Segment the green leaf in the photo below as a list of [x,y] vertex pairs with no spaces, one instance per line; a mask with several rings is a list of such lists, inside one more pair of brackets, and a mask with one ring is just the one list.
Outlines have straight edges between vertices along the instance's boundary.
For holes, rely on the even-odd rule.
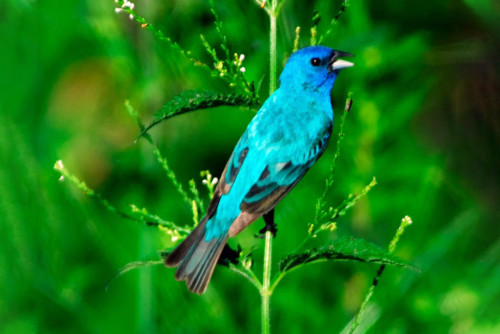
[[376,245],[363,239],[357,239],[349,237],[342,237],[331,244],[316,248],[310,249],[300,254],[294,254],[283,257],[280,262],[280,272],[288,271],[304,264],[330,260],[343,261],[352,260],[357,261],[383,264],[404,267],[409,269],[418,270],[418,269],[402,260]]
[[153,260],[149,261],[137,261],[129,263],[123,267],[116,273],[114,277],[110,279],[106,285],[105,290],[107,291],[109,287],[109,286],[115,279],[129,271],[138,268],[148,266],[163,264],[164,260]]
[[218,93],[205,90],[189,90],[181,93],[165,104],[154,116],[154,121],[143,130],[139,136],[140,137],[147,133],[152,127],[165,120],[181,114],[196,110],[216,107],[221,106],[245,106],[249,107],[256,106],[258,102],[253,98],[246,95],[230,94]]

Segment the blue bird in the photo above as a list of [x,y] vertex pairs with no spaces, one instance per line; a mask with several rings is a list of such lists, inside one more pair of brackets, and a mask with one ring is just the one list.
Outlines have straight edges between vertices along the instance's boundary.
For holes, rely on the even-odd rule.
[[[325,149],[331,134],[333,123],[333,113],[330,94],[335,80],[340,70],[354,64],[338,58],[353,55],[322,46],[310,46],[297,51],[290,56],[280,76],[280,87],[269,97],[249,124],[236,146],[226,165],[205,216],[185,240],[164,260],[167,267],[178,267],[175,276],[176,280],[186,280],[189,290],[198,294],[204,293],[223,248],[229,238],[236,235],[253,222],[263,215],[272,215],[274,208],[285,195],[297,184],[307,171],[318,159]],[[269,224],[269,219],[265,219],[267,227],[274,224]]]

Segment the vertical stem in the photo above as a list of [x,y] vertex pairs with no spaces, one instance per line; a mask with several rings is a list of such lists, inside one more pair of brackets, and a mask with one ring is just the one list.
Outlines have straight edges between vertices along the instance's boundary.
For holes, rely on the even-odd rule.
[[276,9],[277,5],[277,0],[271,0],[271,8],[269,12],[270,20],[270,88],[269,86],[270,91],[270,95],[276,90],[277,82],[276,78],[277,74],[277,69],[276,40],[277,30],[276,25],[277,17],[277,13]]
[[266,231],[265,236],[265,245],[264,262],[263,279],[263,283],[261,291],[262,307],[262,334],[270,334],[270,297],[272,292],[270,289],[271,272],[272,252],[272,240],[273,236],[271,231]]
[[[262,334],[270,334],[270,299],[272,292],[270,288],[272,255],[272,243],[273,235],[271,231],[266,231],[265,236],[264,269],[263,267],[263,282],[261,291],[262,307],[261,326]],[[276,50],[277,20],[277,4],[278,0],[271,0],[271,9],[268,11],[270,18],[270,84],[269,82],[270,95],[276,90],[277,84],[277,54]]]

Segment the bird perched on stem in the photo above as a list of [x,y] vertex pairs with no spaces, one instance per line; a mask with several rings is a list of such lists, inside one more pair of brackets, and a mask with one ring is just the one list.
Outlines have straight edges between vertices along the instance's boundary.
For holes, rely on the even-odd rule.
[[290,56],[280,76],[280,87],[266,101],[250,123],[234,149],[223,172],[205,216],[187,238],[166,258],[165,263],[167,267],[179,266],[174,277],[178,280],[186,280],[189,290],[198,294],[204,293],[223,248],[229,238],[236,235],[261,216],[265,215],[267,231],[274,229],[272,210],[279,202],[298,182],[323,153],[330,137],[333,124],[333,113],[330,94],[337,75],[341,69],[353,66],[353,64],[339,58],[352,56],[352,54],[321,46],[310,46],[297,51]]

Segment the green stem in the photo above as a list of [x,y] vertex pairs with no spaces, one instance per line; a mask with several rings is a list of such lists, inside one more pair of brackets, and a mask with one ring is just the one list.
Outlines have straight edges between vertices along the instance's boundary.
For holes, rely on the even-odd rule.
[[[265,235],[265,241],[264,262],[262,287],[260,292],[262,301],[262,317],[261,315],[262,334],[270,334],[270,298],[272,293],[271,284],[272,243],[273,236],[271,231],[267,231]],[[267,11],[270,17],[270,82],[269,87],[270,91],[270,95],[277,89],[277,49],[276,45],[277,37],[276,39],[277,32],[278,0],[271,0],[271,8]]]
[[270,298],[272,293],[272,289],[270,288],[271,274],[272,250],[272,232],[267,231],[265,235],[265,248],[264,259],[263,282],[261,291],[262,307],[262,334],[270,334]]
[[277,16],[278,14],[276,9],[277,7],[277,0],[271,0],[271,9],[269,10],[270,22],[270,88],[269,86],[270,91],[270,95],[276,90],[277,84],[276,75],[277,77],[277,61],[276,40],[277,30],[276,26]]
[[336,150],[331,164],[330,169],[329,175],[325,182],[325,186],[324,190],[322,194],[318,199],[316,205],[316,209],[314,222],[317,222],[323,219],[326,213],[326,197],[332,186],[334,182],[334,176],[336,167],[336,163],[338,158],[340,154],[340,149],[342,142],[344,138],[344,127],[346,119],[351,109],[352,105],[352,93],[350,92],[348,97],[346,100],[344,111],[341,117],[339,126],[339,130],[336,145]]
[[[379,267],[379,269],[377,273],[373,280],[372,284],[358,312],[354,318],[350,329],[348,334],[353,334],[360,324],[365,312],[369,302],[372,296],[381,276],[385,269],[385,263]],[[395,249],[401,235],[403,234],[406,227],[412,224],[412,220],[409,216],[405,216],[402,220],[400,225],[398,229],[389,246],[389,253],[394,253]]]
[[258,279],[255,275],[253,271],[245,268],[244,267],[240,268],[230,263],[229,268],[239,274],[245,278],[261,292],[262,288],[262,285]]

